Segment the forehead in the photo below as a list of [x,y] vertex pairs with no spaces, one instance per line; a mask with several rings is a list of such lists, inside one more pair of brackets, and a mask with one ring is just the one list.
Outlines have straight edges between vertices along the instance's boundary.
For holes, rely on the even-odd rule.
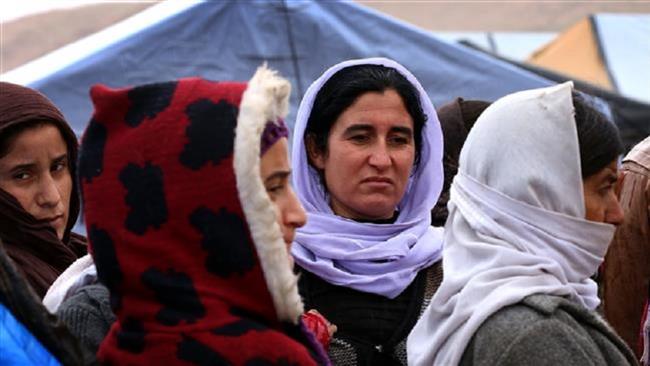
[[8,158],[13,159],[20,159],[24,157],[32,156],[44,153],[47,155],[51,154],[59,155],[66,152],[67,148],[67,144],[63,138],[61,133],[57,127],[51,124],[39,124],[39,125],[22,130],[10,138],[6,154],[0,160],[4,160]]
[[584,180],[585,184],[590,184],[597,185],[603,182],[608,181],[614,181],[617,179],[618,169],[618,161],[614,160],[602,169],[596,173],[588,177]]
[[362,94],[356,99],[352,105],[343,111],[333,126],[334,129],[344,129],[356,124],[362,124],[377,128],[386,127],[413,127],[413,121],[400,95],[394,89],[388,89],[382,92],[367,92]]
[[283,138],[280,139],[269,148],[261,158],[260,165],[261,174],[263,178],[273,173],[277,170],[289,170],[289,163],[287,143],[287,138]]

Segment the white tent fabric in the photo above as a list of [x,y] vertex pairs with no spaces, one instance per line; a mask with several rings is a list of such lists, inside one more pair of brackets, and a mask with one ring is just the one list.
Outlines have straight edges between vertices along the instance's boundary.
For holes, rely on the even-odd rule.
[[604,60],[616,89],[623,95],[648,103],[650,102],[650,14],[599,14],[594,16],[594,23],[596,27],[596,32]]

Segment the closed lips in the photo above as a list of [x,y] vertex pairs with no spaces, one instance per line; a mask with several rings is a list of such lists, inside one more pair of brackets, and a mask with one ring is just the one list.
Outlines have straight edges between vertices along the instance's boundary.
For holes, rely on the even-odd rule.
[[382,177],[371,177],[363,180],[362,182],[379,183],[385,183],[392,184],[393,182],[390,178]]
[[44,218],[43,220],[47,222],[52,222],[57,220],[63,217],[63,214],[60,214],[60,215]]

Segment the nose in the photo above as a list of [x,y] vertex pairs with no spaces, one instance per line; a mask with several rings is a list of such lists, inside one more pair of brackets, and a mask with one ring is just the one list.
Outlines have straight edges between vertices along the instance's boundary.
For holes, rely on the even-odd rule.
[[36,197],[36,202],[39,206],[46,207],[54,207],[58,205],[61,200],[61,195],[58,187],[53,177],[49,174],[46,174],[41,178],[39,186],[39,190]]
[[306,213],[302,205],[298,199],[293,189],[290,189],[287,205],[284,213],[283,218],[285,225],[294,229],[304,226],[306,222]]
[[373,149],[369,158],[369,164],[374,167],[378,169],[384,169],[388,168],[391,164],[391,158],[388,151],[386,144],[377,144]]
[[605,220],[606,222],[617,226],[623,223],[624,219],[624,212],[619,200],[615,198],[606,212],[606,216]]

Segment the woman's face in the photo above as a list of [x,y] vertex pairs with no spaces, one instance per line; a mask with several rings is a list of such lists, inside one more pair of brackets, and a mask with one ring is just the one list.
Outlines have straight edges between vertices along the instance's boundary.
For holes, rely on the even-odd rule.
[[383,92],[368,92],[358,97],[355,102],[340,115],[333,125],[328,138],[326,153],[316,151],[311,143],[307,143],[310,159],[317,168],[323,171],[326,187],[330,196],[330,206],[337,215],[356,220],[366,220],[387,219],[393,216],[397,205],[404,195],[415,158],[414,125],[402,99],[395,90],[389,89]]
[[25,210],[37,219],[46,221],[55,229],[59,240],[63,238],[68,220],[72,183],[69,167],[67,146],[58,128],[50,124],[44,124],[23,131],[16,136],[10,146],[8,154],[0,159],[0,188],[14,196]]
[[588,177],[583,180],[583,187],[586,212],[586,219],[592,221],[607,223],[615,225],[621,224],[624,218],[624,214],[617,197],[616,191],[616,187],[618,175],[617,160],[613,161],[600,171]]
[[[267,192],[274,205],[277,217],[288,252],[294,239],[296,229],[303,226],[306,222],[306,214],[290,184],[290,175],[291,171],[288,157],[287,138],[280,138],[273,146],[269,148],[261,158],[260,171],[261,169],[261,177]],[[293,267],[293,260],[291,254],[289,257]]]

